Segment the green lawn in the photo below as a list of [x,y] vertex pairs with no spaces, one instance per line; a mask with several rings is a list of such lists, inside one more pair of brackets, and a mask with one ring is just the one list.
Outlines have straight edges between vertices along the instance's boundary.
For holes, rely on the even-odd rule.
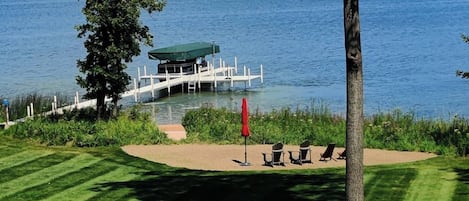
[[[0,200],[115,200],[272,200],[345,200],[345,172],[344,168],[334,169],[273,171],[255,172],[219,172],[201,171],[173,168],[126,155],[118,148],[76,148],[36,146],[0,136]],[[365,173],[366,200],[469,200],[469,159],[437,157],[429,160],[406,164],[366,167]]]

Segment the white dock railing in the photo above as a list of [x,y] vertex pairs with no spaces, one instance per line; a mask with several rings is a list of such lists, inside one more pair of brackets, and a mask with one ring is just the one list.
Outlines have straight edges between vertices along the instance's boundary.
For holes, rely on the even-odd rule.
[[[202,84],[210,83],[216,90],[218,86],[218,83],[229,83],[230,87],[234,87],[234,83],[239,82],[244,82],[245,86],[251,87],[251,81],[255,79],[260,79],[260,82],[263,83],[263,65],[260,65],[260,75],[251,75],[250,68],[247,68],[244,64],[242,75],[238,75],[238,62],[235,56],[234,63],[234,67],[230,67],[220,58],[219,63],[219,67],[216,69],[212,63],[207,62],[207,66],[197,68],[197,71],[192,74],[183,74],[181,66],[180,73],[164,73],[148,74],[146,65],[143,68],[143,74],[141,74],[140,68],[137,69],[138,77],[133,79],[133,88],[121,94],[122,99],[133,96],[136,103],[143,92],[144,93],[151,92],[152,99],[156,96],[155,92],[166,88],[169,96],[171,93],[171,87],[180,85],[189,84],[189,82],[196,83],[197,88],[200,90]],[[61,107],[59,107],[56,96],[51,104],[51,111],[43,113],[43,115],[58,114],[62,114],[66,110],[70,111],[74,109],[80,109],[88,107],[94,107],[96,104],[96,99],[81,101],[79,94],[77,91],[74,98],[74,104]],[[34,115],[34,106],[32,102],[27,107],[27,118],[32,118]],[[111,101],[111,99],[106,97],[105,102]],[[24,121],[25,118],[17,120],[18,121]],[[6,122],[1,124],[9,125]],[[147,80],[150,83],[147,85]],[[156,79],[159,82],[155,82]],[[194,88],[190,90],[195,90]]]

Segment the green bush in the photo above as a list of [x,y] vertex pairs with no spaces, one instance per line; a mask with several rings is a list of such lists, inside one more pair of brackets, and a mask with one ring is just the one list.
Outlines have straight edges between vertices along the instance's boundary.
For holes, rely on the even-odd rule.
[[[412,112],[405,113],[399,110],[376,114],[365,118],[364,123],[365,147],[406,151],[416,151],[433,152],[438,154],[463,156],[467,154],[469,145],[469,123],[467,119],[456,116],[448,121],[438,120],[417,119]],[[261,113],[257,112],[250,114],[249,120],[251,135],[248,142],[252,144],[269,144],[279,142],[290,144],[298,144],[307,139],[316,145],[325,145],[329,143],[335,143],[339,146],[345,146],[346,118],[331,113],[322,105],[317,105],[313,103],[311,108],[293,110],[289,108],[274,110],[268,113]],[[241,144],[245,140],[240,136],[241,124],[241,114],[225,109],[203,108],[187,112],[182,121],[188,133],[188,142],[222,143]]]
[[95,122],[88,119],[80,119],[79,117],[93,112],[88,109],[84,111],[71,111],[60,117],[56,116],[46,117],[37,117],[34,119],[27,119],[25,122],[17,124],[4,131],[4,134],[23,139],[32,139],[47,145],[65,145],[83,147],[106,146],[120,146],[130,144],[156,144],[168,142],[166,135],[158,130],[157,126],[152,120],[149,114],[143,113],[135,114],[135,109],[131,109],[121,114],[117,118],[112,120]]
[[[324,107],[318,106],[313,104],[311,108],[292,110],[288,108],[277,110],[264,114],[257,111],[249,116],[249,121],[251,133],[249,143],[254,144],[269,144],[279,142],[294,144],[298,144],[307,138],[317,145],[324,145],[333,142],[343,146],[345,137],[345,120],[339,116],[333,115]],[[244,140],[241,136],[241,113],[230,111],[225,108],[217,109],[203,107],[197,110],[188,111],[182,119],[182,123],[188,133],[186,142],[193,142],[242,144]]]

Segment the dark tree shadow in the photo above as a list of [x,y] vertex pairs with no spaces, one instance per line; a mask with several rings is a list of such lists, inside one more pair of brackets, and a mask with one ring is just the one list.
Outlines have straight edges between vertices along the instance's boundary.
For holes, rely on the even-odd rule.
[[469,169],[456,168],[455,167],[454,172],[456,172],[458,176],[458,181],[459,181],[456,187],[456,189],[453,195],[453,199],[451,200],[468,200],[469,198]]
[[105,200],[114,199],[122,192],[126,191],[124,197],[132,197],[142,200],[190,200],[194,201],[211,200],[237,200],[287,200],[291,201],[302,200],[344,200],[345,196],[345,175],[336,170],[331,173],[293,174],[290,171],[287,175],[280,172],[271,173],[261,172],[254,173],[238,172],[212,172],[187,170],[183,169],[178,171],[162,172],[156,171],[148,172],[141,177],[146,179],[123,182],[116,182],[102,183],[93,190],[100,192],[95,198]]

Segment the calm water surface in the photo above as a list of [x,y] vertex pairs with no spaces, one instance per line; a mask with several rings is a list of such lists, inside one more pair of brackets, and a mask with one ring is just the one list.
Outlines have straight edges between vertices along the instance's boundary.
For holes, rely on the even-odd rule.
[[[163,12],[142,16],[143,23],[149,26],[155,37],[154,46],[159,47],[195,41],[214,41],[221,46],[220,56],[232,64],[234,56],[238,57],[239,64],[251,67],[254,74],[259,72],[259,65],[263,64],[265,77],[263,86],[257,82],[247,91],[242,90],[244,85],[231,92],[207,93],[183,95],[175,95],[147,104],[149,109],[156,112],[157,120],[163,123],[178,122],[185,111],[206,104],[239,110],[242,97],[248,97],[250,108],[265,111],[281,107],[307,107],[315,100],[321,100],[337,113],[345,114],[345,66],[344,55],[342,1],[320,0],[289,0],[281,1],[255,0],[218,1],[212,0],[169,0]],[[462,33],[469,33],[469,1],[465,0],[362,0],[360,6],[362,50],[364,59],[365,113],[371,113],[398,108],[413,112],[422,117],[448,117],[455,114],[469,116],[469,80],[463,80],[455,76],[456,69],[469,69],[469,46],[459,38]],[[77,38],[74,26],[85,22],[81,10],[85,0],[1,0],[0,8],[0,98],[11,98],[32,92],[49,93],[61,92],[72,97],[76,91],[83,91],[75,84],[75,77],[78,73],[75,61],[84,57],[83,41]],[[142,47],[142,54],[129,64],[128,73],[135,76],[138,68],[144,65],[154,67],[158,62],[147,59],[146,52],[152,48]],[[127,103],[133,100],[123,100]]]

